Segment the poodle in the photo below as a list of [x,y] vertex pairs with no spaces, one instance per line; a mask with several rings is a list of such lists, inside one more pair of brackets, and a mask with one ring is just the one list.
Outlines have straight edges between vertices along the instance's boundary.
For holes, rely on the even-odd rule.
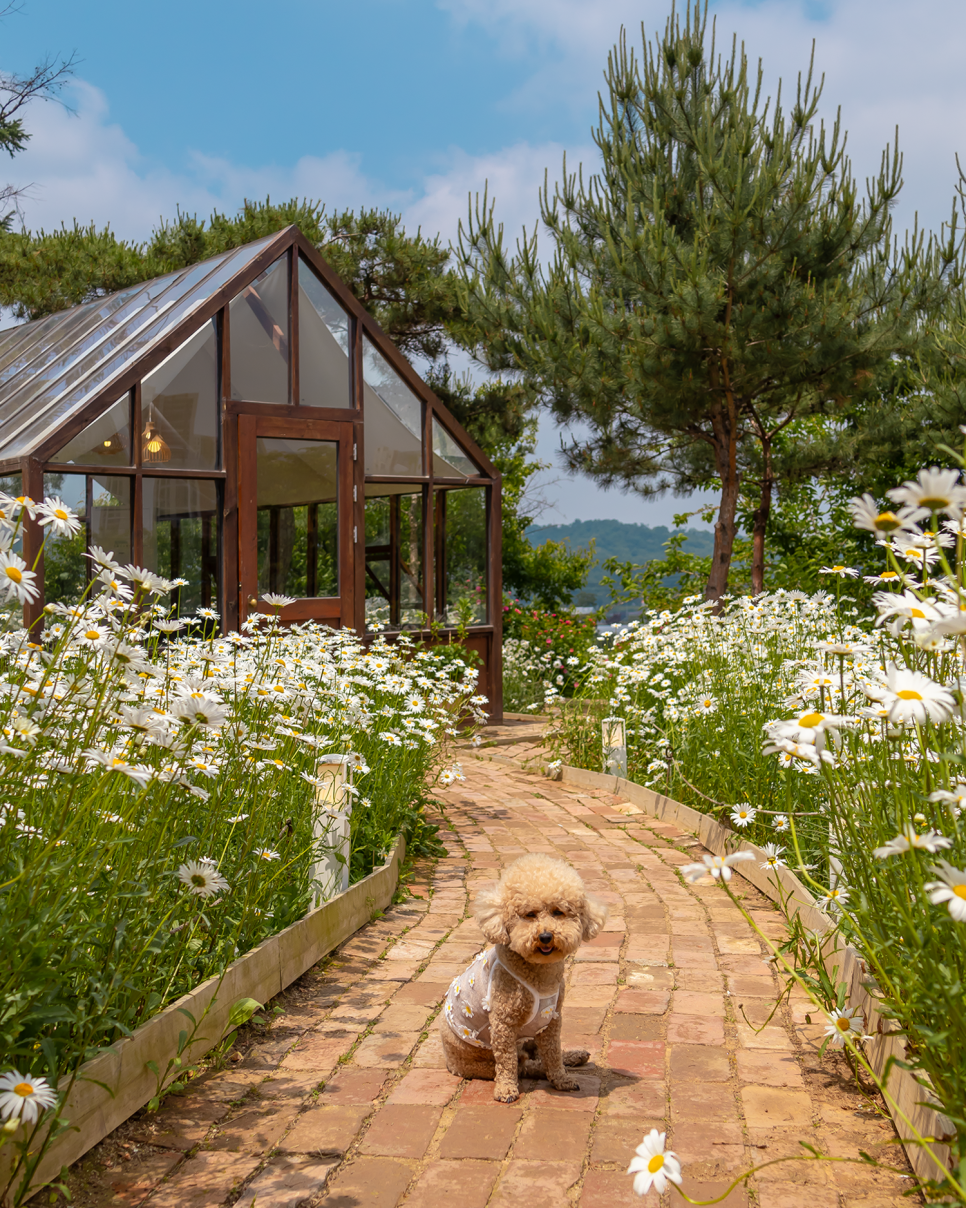
[[440,1031],[448,1070],[459,1077],[494,1080],[494,1100],[509,1103],[519,1098],[518,1078],[545,1076],[553,1088],[564,1092],[578,1089],[579,1083],[567,1074],[565,1067],[586,1064],[590,1054],[585,1050],[561,1051],[561,1011],[564,995],[564,958],[598,934],[608,916],[606,906],[587,892],[579,875],[564,861],[535,852],[519,858],[506,868],[498,882],[478,893],[474,915],[486,941],[495,946],[479,954],[466,971],[451,982],[440,1018]]

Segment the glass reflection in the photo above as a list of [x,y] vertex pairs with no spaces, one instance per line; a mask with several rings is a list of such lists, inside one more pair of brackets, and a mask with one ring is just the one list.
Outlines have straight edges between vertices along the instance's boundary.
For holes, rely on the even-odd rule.
[[220,467],[220,447],[218,345],[216,326],[213,319],[188,339],[142,381],[140,456],[143,466],[162,465],[166,468],[193,469],[216,469]]
[[132,465],[130,433],[130,394],[125,394],[122,398],[61,449],[50,460],[56,463],[90,465],[102,464],[107,466]]
[[363,342],[363,391],[365,434],[365,473],[370,474],[408,476],[420,476],[424,473],[422,451],[422,402],[409,388],[366,336]]
[[444,624],[448,626],[485,623],[487,618],[487,576],[486,487],[436,491],[436,578],[437,610]]
[[339,588],[338,565],[337,445],[333,442],[262,437],[256,441],[258,594],[277,593],[299,598],[337,596]]
[[480,474],[479,469],[462,447],[439,422],[435,415],[432,420],[434,464],[434,474],[441,477],[470,476]]
[[170,603],[176,615],[191,616],[198,607],[218,608],[220,559],[220,530],[219,483],[199,479],[153,478],[145,476],[142,483],[144,566],[166,578],[187,580],[185,584],[177,587],[171,592]]
[[289,263],[287,255],[276,262],[230,303],[231,394],[233,398],[251,401],[286,404],[290,401],[289,386]]
[[367,630],[421,628],[426,624],[423,579],[423,497],[421,491],[367,497],[365,504],[365,558],[366,592],[365,615]]
[[302,405],[343,408],[351,406],[348,351],[349,347],[348,315],[306,263],[299,259],[299,400]]
[[44,594],[47,603],[74,603],[80,600],[87,587],[89,561],[85,556],[87,549],[87,475],[50,473],[44,475],[44,497],[58,497],[77,514],[81,521],[79,530],[73,536],[60,536],[46,528],[44,535]]

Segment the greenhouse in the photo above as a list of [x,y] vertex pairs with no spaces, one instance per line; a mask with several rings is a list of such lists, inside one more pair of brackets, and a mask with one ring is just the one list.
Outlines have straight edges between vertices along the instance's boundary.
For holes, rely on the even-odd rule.
[[43,594],[25,610],[25,624],[37,627],[47,601],[75,602],[89,582],[92,546],[170,579],[185,579],[169,596],[173,613],[191,619],[203,608],[217,613],[225,630],[237,629],[253,611],[272,611],[266,595],[292,597],[280,615],[290,622],[314,620],[364,633],[435,632],[437,641],[461,624],[482,660],[481,686],[497,716],[501,711],[501,476],[298,229],[292,228],[157,279],[0,333],[0,485],[12,495],[60,497],[84,519],[77,537],[44,538],[38,522],[24,525],[24,556],[38,571]]

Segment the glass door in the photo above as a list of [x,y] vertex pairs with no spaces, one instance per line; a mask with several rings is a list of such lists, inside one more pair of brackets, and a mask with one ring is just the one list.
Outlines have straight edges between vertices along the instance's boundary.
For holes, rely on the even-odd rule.
[[281,617],[287,621],[317,620],[336,625],[352,623],[353,571],[352,490],[352,424],[242,415],[238,418],[239,580],[239,620],[257,611],[275,613],[282,598],[291,601],[282,607]]

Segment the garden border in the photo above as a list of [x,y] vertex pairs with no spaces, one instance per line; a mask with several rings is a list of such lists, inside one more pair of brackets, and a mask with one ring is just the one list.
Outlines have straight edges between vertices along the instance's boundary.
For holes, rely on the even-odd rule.
[[[388,907],[395,892],[406,847],[404,837],[399,835],[386,861],[373,872],[233,962],[222,975],[209,978],[82,1066],[62,1112],[72,1128],[53,1141],[34,1175],[32,1196],[142,1107],[157,1093],[157,1079],[146,1063],[153,1061],[162,1072],[179,1053],[179,1038],[189,1025],[185,1011],[196,1020],[204,1019],[205,1035],[192,1042],[189,1060],[194,1062],[232,1031],[229,1020],[232,1005],[241,998],[252,998],[264,1005],[370,920],[374,911]],[[3,1147],[0,1175],[5,1182],[17,1154],[11,1148]]]
[[[603,789],[623,797],[655,818],[673,823],[695,834],[708,851],[721,856],[740,850],[750,851],[757,859],[736,865],[734,870],[772,901],[780,900],[774,877],[779,876],[781,895],[808,929],[822,936],[833,931],[830,917],[816,907],[813,896],[789,868],[762,870],[758,864],[767,858],[762,850],[710,816],[634,782],[619,777],[560,764],[560,779],[579,785]],[[893,1063],[886,1085],[897,1105],[924,1138],[935,1138],[934,1154],[946,1165],[940,1166],[921,1145],[903,1139],[900,1122],[894,1121],[908,1159],[919,1178],[942,1178],[948,1170],[949,1148],[941,1139],[956,1134],[952,1123],[943,1115],[932,1093],[919,1083],[911,1071]],[[906,1048],[897,1022],[881,1015],[867,985],[868,970],[859,952],[851,945],[828,949],[823,959],[833,981],[844,981],[848,987],[847,1002],[863,1011],[868,1031],[875,1038],[866,1044],[865,1053],[875,1073],[881,1077],[890,1059],[903,1061]],[[524,766],[511,758],[480,752],[475,757]]]

